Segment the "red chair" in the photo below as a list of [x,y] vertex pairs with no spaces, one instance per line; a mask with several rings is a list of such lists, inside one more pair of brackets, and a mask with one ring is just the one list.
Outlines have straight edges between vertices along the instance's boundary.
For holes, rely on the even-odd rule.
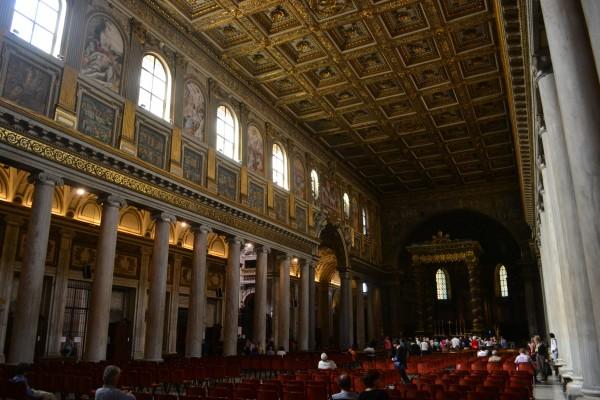
[[468,392],[467,395],[467,400],[499,400],[499,394],[497,393],[473,392]]
[[500,400],[529,400],[529,396],[527,395],[516,393],[503,393],[501,394],[500,395]]
[[300,392],[301,391],[283,391],[283,395],[282,399],[285,400],[306,400],[305,394],[304,391]]
[[444,391],[440,392],[437,392],[436,395],[435,399],[438,400],[460,400],[464,397],[462,397],[460,392],[454,391]]
[[328,398],[328,394],[326,386],[322,385],[308,385],[306,388],[306,396],[307,400],[327,400]]
[[232,389],[225,387],[215,387],[209,389],[208,394],[209,396],[214,397],[232,398],[233,396],[233,389]]
[[27,387],[25,383],[21,382],[17,383],[9,382],[8,384],[7,398],[18,400],[28,400],[27,391]]
[[237,386],[234,390],[233,395],[234,400],[240,400],[255,399],[257,398],[256,393],[254,390],[247,388],[237,388]]
[[257,391],[257,400],[279,400],[279,395],[278,391],[264,390],[260,389],[258,390]]

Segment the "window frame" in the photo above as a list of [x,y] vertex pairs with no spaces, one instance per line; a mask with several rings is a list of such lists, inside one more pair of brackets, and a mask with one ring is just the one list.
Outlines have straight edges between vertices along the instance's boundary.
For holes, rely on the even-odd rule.
[[496,277],[496,296],[503,299],[507,299],[510,294],[508,284],[508,270],[504,264],[499,264],[496,268],[495,279]]
[[313,167],[310,172],[311,194],[313,200],[315,201],[319,199],[319,196],[320,184],[318,172]]
[[[285,149],[282,144],[278,142],[274,142],[271,147],[271,178],[273,183],[282,189],[289,190],[289,164],[287,156]],[[276,161],[276,155],[275,148],[277,147],[281,153],[281,160],[277,159],[279,165],[280,163],[282,171],[278,171],[275,169]],[[276,178],[276,174],[281,177],[282,181],[281,184]]]
[[[237,116],[232,107],[225,103],[219,104],[216,110],[215,121],[215,146],[218,153],[238,163],[241,162],[240,151],[240,128]],[[232,138],[227,137],[225,132],[220,131],[219,126],[221,121],[224,127],[229,126],[231,129]],[[226,110],[224,117],[230,114],[232,123],[231,124],[225,119],[220,117],[219,112],[222,109]],[[226,146],[231,146],[231,154],[225,151]],[[219,141],[222,139],[224,146],[220,150]]]
[[[172,82],[170,69],[166,61],[157,53],[149,52],[144,54],[140,68],[140,81],[138,85],[139,89],[138,94],[138,106],[151,114],[168,122],[171,123],[171,88]],[[163,69],[165,78],[164,85],[165,86],[163,94],[165,98],[161,99],[153,89],[156,80],[161,81],[160,77],[155,74],[157,63]],[[152,109],[152,99],[155,98],[162,101],[162,115],[155,113]],[[150,74],[151,78],[151,88],[149,89],[142,86],[142,76],[144,71]],[[147,92],[149,95],[150,104],[148,106],[141,104],[141,97],[142,91]],[[144,67],[144,60],[149,57],[153,57],[153,70],[150,71]]]
[[366,208],[367,207],[362,207],[361,210],[361,231],[364,236],[368,236],[369,231],[368,226],[368,214]]
[[[10,26],[10,31],[13,35],[26,42],[40,51],[53,56],[57,58],[61,58],[61,53],[66,16],[67,4],[66,0],[56,0],[58,4],[58,9],[54,9],[46,0],[36,0],[36,4],[35,15],[33,19],[29,16],[22,13],[21,11],[17,10],[19,0],[16,0],[13,7]],[[40,4],[41,3],[56,12],[57,16],[54,25],[54,29],[51,33],[45,26],[38,22],[38,12]],[[45,31],[50,35],[52,35],[52,42],[50,52],[32,43],[36,30],[36,26]],[[31,23],[31,30],[28,40],[19,32],[15,32],[14,29],[15,13],[19,13],[19,16],[27,20]]]
[[[436,287],[435,285],[436,301],[448,301],[451,299],[450,280],[448,272],[445,268],[438,268],[435,273],[435,279]],[[440,277],[443,278],[443,282],[440,282]],[[443,288],[444,293],[441,292]]]
[[344,192],[342,198],[342,208],[343,214],[346,220],[349,220],[351,215],[350,210],[350,198],[347,192]]

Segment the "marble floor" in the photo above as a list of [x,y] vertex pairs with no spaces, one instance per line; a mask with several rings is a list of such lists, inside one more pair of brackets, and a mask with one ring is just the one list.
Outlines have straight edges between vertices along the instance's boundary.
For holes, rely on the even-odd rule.
[[548,378],[547,382],[543,383],[539,383],[534,386],[534,400],[565,400],[566,397],[562,391],[562,387],[557,377],[553,375],[553,376]]

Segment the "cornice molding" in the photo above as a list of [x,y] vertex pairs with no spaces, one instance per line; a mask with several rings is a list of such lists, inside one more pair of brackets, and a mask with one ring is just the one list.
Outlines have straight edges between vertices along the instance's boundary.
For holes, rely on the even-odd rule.
[[534,123],[532,115],[532,72],[530,60],[531,56],[529,42],[527,0],[518,0],[514,2],[507,2],[499,0],[494,0],[493,5],[496,16],[501,58],[508,95],[508,99],[520,184],[522,204],[525,219],[529,226],[534,226],[535,195],[534,184],[535,167],[533,161],[533,130]]
[[262,217],[258,217],[209,196],[176,180],[165,178],[156,172],[113,154],[94,147],[83,140],[77,140],[81,135],[75,132],[65,133],[58,129],[52,129],[29,118],[16,115],[0,105],[0,148],[4,149],[12,162],[18,162],[19,156],[26,155],[26,164],[31,168],[46,169],[54,173],[61,172],[63,177],[69,180],[77,180],[77,175],[91,178],[86,183],[93,187],[96,180],[107,186],[96,189],[110,191],[112,187],[122,189],[118,194],[134,203],[141,204],[150,209],[160,209],[155,204],[171,206],[161,211],[174,213],[196,223],[204,223],[222,231],[237,234],[270,244],[284,251],[293,251],[308,256],[313,254],[318,242],[308,237],[296,233],[269,221]]

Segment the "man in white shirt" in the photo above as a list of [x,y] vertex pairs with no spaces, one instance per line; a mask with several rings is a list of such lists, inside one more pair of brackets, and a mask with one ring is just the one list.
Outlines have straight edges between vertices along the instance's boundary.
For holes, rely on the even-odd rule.
[[333,360],[329,360],[327,355],[326,353],[322,353],[321,355],[321,359],[318,364],[318,369],[321,370],[333,370],[337,369],[337,365],[336,364]]
[[451,339],[451,345],[452,349],[458,350],[460,347],[460,338],[459,340],[456,336]]
[[425,337],[421,343],[420,342],[421,352],[423,354],[428,354],[429,352],[429,343],[427,339]]
[[526,353],[524,348],[522,348],[519,350],[519,354],[515,359],[514,363],[518,365],[519,364],[523,363],[527,363],[532,364],[532,360],[530,356],[527,354]]

